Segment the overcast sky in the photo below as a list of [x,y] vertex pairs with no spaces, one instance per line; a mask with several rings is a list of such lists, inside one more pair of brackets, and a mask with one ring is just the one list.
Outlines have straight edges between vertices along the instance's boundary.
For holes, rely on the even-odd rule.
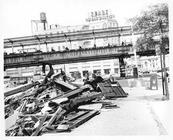
[[0,10],[1,18],[3,22],[3,38],[18,37],[18,36],[31,35],[31,20],[38,20],[40,17],[40,12],[45,12],[47,16],[48,24],[72,25],[76,25],[85,24],[85,19],[90,11],[100,10],[104,10],[108,9],[111,10],[119,24],[120,25],[127,25],[126,20],[131,17],[133,17],[137,15],[148,6],[152,4],[155,4],[163,2],[167,2],[167,0],[0,0]]

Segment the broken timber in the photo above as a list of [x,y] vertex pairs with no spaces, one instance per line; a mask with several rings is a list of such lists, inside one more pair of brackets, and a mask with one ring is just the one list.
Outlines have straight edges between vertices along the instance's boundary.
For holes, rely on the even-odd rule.
[[19,110],[19,111],[21,114],[26,105],[28,101],[26,100],[25,99],[21,106]]
[[50,99],[49,101],[56,99],[63,98],[69,98],[70,99],[78,96],[86,89],[87,89],[87,87],[85,88],[78,88],[73,90],[67,91],[69,92],[64,93],[64,95],[55,97]]
[[76,88],[76,87],[66,82],[59,80],[55,80],[55,83],[60,86],[61,86],[63,90],[63,87],[66,91],[71,90],[77,89]]
[[55,120],[59,120],[64,114],[65,113],[67,112],[64,110],[60,107],[59,107],[52,117],[51,117],[49,121],[46,125],[42,130],[45,131],[47,127],[48,128],[51,127],[51,126]]
[[4,95],[6,97],[16,94],[20,92],[22,92],[26,91],[26,90],[31,88],[32,87],[36,85],[36,83],[29,83],[31,84],[27,84],[17,87],[16,87],[5,92]]
[[[66,119],[58,124],[58,127],[55,129],[57,130],[49,131],[49,133],[62,132],[70,132],[71,130],[72,129],[73,129],[81,125],[96,115],[100,113],[99,111],[87,110],[79,110],[79,112],[73,115],[68,115]],[[61,126],[66,126],[66,128],[64,129],[61,128]]]
[[37,136],[41,130],[45,121],[47,117],[47,114],[45,114],[45,115],[41,120],[37,128],[33,134],[31,135],[33,136]]
[[101,91],[105,96],[106,97],[110,98],[112,97],[115,98],[113,97],[117,98],[122,97],[127,97],[128,94],[126,93],[125,92],[122,88],[118,83],[115,85],[113,87],[109,81],[106,81],[102,83],[98,83],[98,85]]
[[73,129],[84,123],[99,113],[99,111],[90,111],[88,112],[82,116],[77,119],[78,120],[73,121],[69,121],[69,123],[73,124],[69,126],[69,129]]

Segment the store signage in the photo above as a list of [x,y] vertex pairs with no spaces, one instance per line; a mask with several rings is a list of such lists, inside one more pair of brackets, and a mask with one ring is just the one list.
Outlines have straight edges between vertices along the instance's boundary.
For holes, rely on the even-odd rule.
[[91,22],[92,21],[96,21],[109,19],[113,19],[115,16],[111,14],[110,13],[108,10],[102,10],[98,11],[90,12],[89,16],[90,17],[86,19],[86,21]]

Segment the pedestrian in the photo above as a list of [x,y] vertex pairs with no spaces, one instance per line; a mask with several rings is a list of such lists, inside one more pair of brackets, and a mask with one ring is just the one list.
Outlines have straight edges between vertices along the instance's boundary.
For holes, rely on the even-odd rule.
[[63,81],[66,82],[67,78],[65,73],[61,68],[61,73]]

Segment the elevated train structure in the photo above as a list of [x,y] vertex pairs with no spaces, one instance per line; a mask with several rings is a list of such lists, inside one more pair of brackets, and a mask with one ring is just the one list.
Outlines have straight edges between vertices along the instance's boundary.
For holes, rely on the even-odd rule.
[[132,35],[132,33],[131,26],[124,26],[122,27],[114,27],[103,29],[85,30],[78,31],[74,32],[68,32],[53,34],[49,34],[30,36],[20,37],[14,38],[10,38],[4,39],[4,48],[8,48],[19,47],[24,46],[22,47],[28,46],[45,44],[60,43],[65,42],[66,38],[70,39],[70,41],[75,41],[88,40],[92,40],[94,36],[95,39],[103,38],[118,37],[124,36],[128,36]]
[[[4,55],[4,69],[13,68],[32,66],[36,66],[46,64],[63,64],[79,62],[83,62],[95,60],[101,60],[115,58],[122,58],[129,57],[133,55],[133,48],[132,44],[128,44],[130,45],[107,46],[91,48],[75,50],[60,51],[50,52],[44,52],[24,53],[16,54]],[[27,36],[23,37],[13,38],[4,39],[4,48],[10,48],[19,47],[23,46],[22,47],[35,45],[48,44],[65,42],[67,37],[72,41],[88,40],[92,40],[94,35],[94,39],[105,38],[117,37],[126,36],[131,36],[132,32],[131,26],[126,26],[122,27],[114,27],[105,29],[85,30],[74,32],[70,32],[53,34],[49,34],[33,36]],[[137,55],[156,55],[155,48],[150,48],[152,49],[141,52],[139,51],[138,50]],[[142,33],[133,33],[133,34],[137,35]]]
[[74,50],[59,52],[46,52],[34,53],[10,55],[5,56],[4,63],[5,70],[7,68],[27,67],[28,66],[36,66],[44,64],[65,64],[79,62],[83,62],[95,60],[101,60],[115,58],[122,56],[124,57],[129,55],[128,53],[131,51],[132,47],[132,45],[128,44],[130,45],[124,46],[104,47],[95,48],[91,48],[79,50]]

